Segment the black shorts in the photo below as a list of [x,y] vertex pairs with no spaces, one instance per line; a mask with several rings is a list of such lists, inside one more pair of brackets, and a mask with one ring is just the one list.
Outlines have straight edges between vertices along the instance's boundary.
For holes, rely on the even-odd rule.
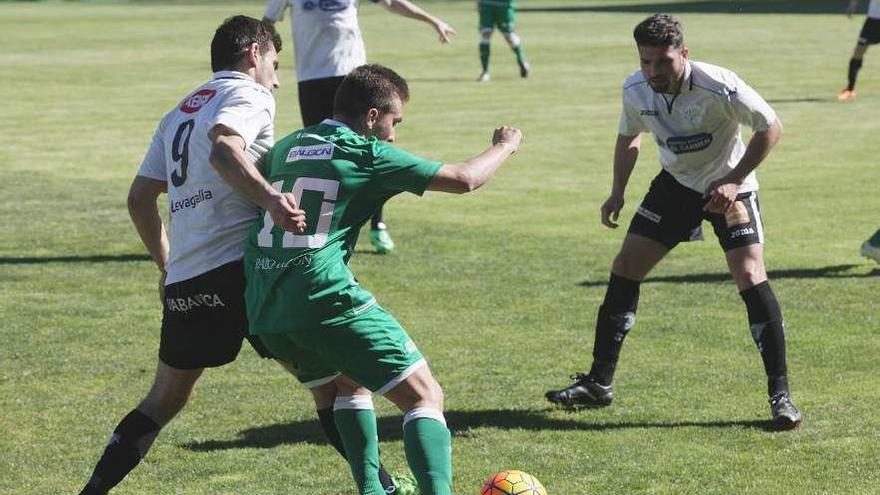
[[725,252],[733,249],[763,242],[763,225],[761,220],[757,192],[740,193],[731,211],[726,214],[716,214],[703,211],[707,198],[675,180],[667,171],[662,171],[652,182],[648,192],[633,217],[628,232],[642,236],[659,242],[671,249],[681,242],[703,239],[702,221],[707,220],[711,222],[720,244]]
[[864,23],[858,39],[858,44],[863,45],[870,45],[880,43],[880,19],[867,18]]
[[234,261],[195,277],[166,286],[159,358],[164,363],[177,369],[193,369],[221,366],[235,360],[241,348],[243,339],[247,333],[248,325],[244,300],[245,280],[242,261]]
[[298,83],[298,95],[303,126],[306,127],[318,124],[323,120],[332,117],[335,93],[345,76],[335,77],[325,78],[302,81]]

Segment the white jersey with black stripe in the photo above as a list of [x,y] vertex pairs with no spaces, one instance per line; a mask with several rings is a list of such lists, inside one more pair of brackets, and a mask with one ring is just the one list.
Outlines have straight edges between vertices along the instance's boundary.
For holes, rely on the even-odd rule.
[[[651,132],[660,148],[660,163],[678,182],[698,192],[704,192],[709,183],[724,176],[737,165],[746,150],[739,125],[746,125],[756,132],[767,130],[777,119],[777,115],[767,102],[732,71],[705,63],[691,61],[686,64],[684,78],[680,92],[676,95],[658,93],[651,88],[640,70],[629,76],[624,83],[623,104],[619,127],[620,135],[634,136],[644,132]],[[758,190],[758,184],[753,171],[740,186],[740,192]]]
[[258,214],[258,209],[225,182],[209,161],[212,145],[208,133],[216,124],[224,125],[239,134],[245,141],[247,154],[257,165],[274,142],[274,127],[275,101],[271,92],[244,73],[232,71],[222,71],[214,74],[214,78],[190,93],[161,120],[138,172],[139,176],[167,182],[169,209],[169,258],[166,264],[167,284],[191,278],[243,257],[245,239]]

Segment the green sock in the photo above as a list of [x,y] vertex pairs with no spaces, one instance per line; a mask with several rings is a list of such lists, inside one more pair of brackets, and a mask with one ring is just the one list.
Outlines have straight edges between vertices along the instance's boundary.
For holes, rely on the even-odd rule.
[[379,465],[379,448],[376,419],[373,409],[343,409],[335,409],[334,419],[345,449],[346,457],[350,465],[360,495],[381,495],[385,494],[378,475]]
[[526,61],[521,43],[511,47],[515,54],[518,64],[522,65],[526,63]]
[[408,463],[417,480],[422,495],[452,495],[451,438],[450,432],[443,423],[432,417],[418,417],[404,423],[404,446]]
[[490,44],[481,42],[479,45],[480,57],[481,64],[483,73],[488,71],[488,67],[490,51]]

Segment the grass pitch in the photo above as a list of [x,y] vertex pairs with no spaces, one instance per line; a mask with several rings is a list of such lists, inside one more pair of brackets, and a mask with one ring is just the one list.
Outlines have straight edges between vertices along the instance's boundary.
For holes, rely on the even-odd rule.
[[[410,330],[446,391],[447,416],[452,430],[456,494],[476,493],[482,479],[501,468],[518,468],[539,477],[552,495],[604,493],[682,494],[687,493],[877,493],[880,452],[878,302],[880,269],[857,256],[858,244],[877,228],[880,54],[869,49],[855,102],[835,101],[863,17],[846,20],[843,2],[778,0],[771,1],[521,0],[517,26],[534,69],[531,78],[520,81],[512,55],[496,34],[492,48],[492,83],[478,85],[477,20],[474,2],[420,2],[460,31],[452,46],[440,46],[429,28],[364,2],[361,15],[370,60],[390,65],[411,81],[412,97],[398,143],[415,153],[452,162],[483,149],[498,123],[518,125],[526,135],[522,149],[482,191],[461,198],[432,193],[421,199],[401,195],[386,211],[399,250],[387,257],[363,252],[352,261],[355,274]],[[233,12],[261,16],[263,2],[94,2],[0,2],[5,97],[0,128],[0,407],[0,494],[76,493],[87,478],[116,422],[147,392],[155,365],[160,317],[155,268],[147,259],[125,212],[126,192],[159,118],[188,91],[209,77],[208,46],[214,27]],[[806,419],[801,431],[769,433],[763,369],[748,332],[745,312],[714,239],[677,248],[643,286],[639,320],[624,349],[616,383],[617,401],[608,409],[570,413],[547,407],[543,391],[565,385],[568,373],[588,367],[595,312],[624,229],[607,230],[598,223],[598,208],[609,191],[621,82],[638,64],[630,33],[637,21],[658,10],[681,13],[692,58],[734,69],[776,107],[786,127],[781,144],[759,169],[768,268],[787,320],[792,391]],[[323,441],[307,393],[280,370],[247,348],[233,365],[206,373],[191,404],[163,432],[146,459],[114,494],[353,494],[347,464]],[[283,134],[299,126],[287,21],[276,127]],[[378,400],[383,460],[393,472],[405,471],[399,415],[388,403]],[[657,169],[655,146],[647,139],[627,194],[626,223]]]

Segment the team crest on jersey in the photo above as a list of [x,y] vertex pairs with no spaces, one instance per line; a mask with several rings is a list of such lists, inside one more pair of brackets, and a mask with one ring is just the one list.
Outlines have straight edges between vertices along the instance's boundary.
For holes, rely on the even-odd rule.
[[682,111],[685,117],[691,125],[695,127],[699,126],[702,121],[704,115],[704,111],[702,107],[695,105],[687,107]]
[[286,159],[286,163],[302,160],[328,160],[332,158],[334,145],[330,143],[325,144],[306,146],[296,146],[290,149]]
[[216,91],[211,89],[206,88],[199,91],[188,97],[183,103],[180,108],[181,111],[189,114],[197,112],[215,96]]

